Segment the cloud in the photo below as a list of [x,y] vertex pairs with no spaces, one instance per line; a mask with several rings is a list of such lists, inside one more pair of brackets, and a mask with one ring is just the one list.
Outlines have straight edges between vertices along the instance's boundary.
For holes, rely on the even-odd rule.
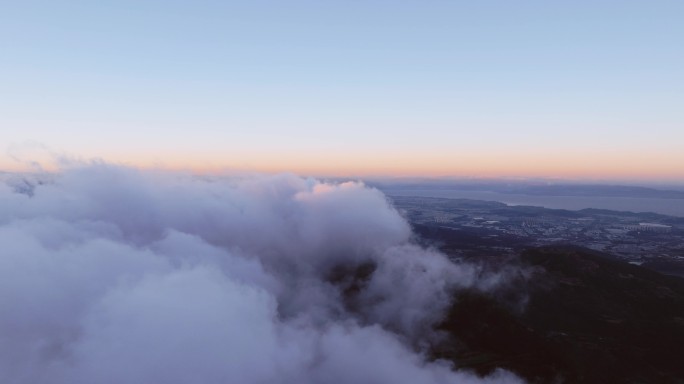
[[135,170],[101,163],[69,167],[53,175],[8,175],[0,186],[0,368],[1,383],[399,383],[509,383],[521,381],[503,370],[485,378],[454,370],[446,362],[426,360],[421,346],[432,337],[431,327],[440,320],[456,289],[479,286],[478,267],[450,262],[441,253],[412,244],[410,227],[379,191],[356,182],[334,184],[288,175],[221,178]]

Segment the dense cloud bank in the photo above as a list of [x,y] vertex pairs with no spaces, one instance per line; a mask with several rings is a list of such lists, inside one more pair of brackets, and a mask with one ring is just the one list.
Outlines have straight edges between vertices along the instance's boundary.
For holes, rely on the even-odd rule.
[[378,191],[358,183],[330,184],[289,175],[230,178],[204,178],[195,176],[141,171],[114,166],[98,164],[71,168],[50,176],[34,177],[5,174],[0,192],[0,383],[204,383],[503,383],[520,382],[510,373],[499,371],[485,379],[454,370],[445,362],[427,362],[421,348],[435,336],[430,328],[440,319],[454,291],[465,286],[486,289],[497,282],[497,276],[482,277],[477,266],[453,264],[438,252],[412,244],[410,227]]

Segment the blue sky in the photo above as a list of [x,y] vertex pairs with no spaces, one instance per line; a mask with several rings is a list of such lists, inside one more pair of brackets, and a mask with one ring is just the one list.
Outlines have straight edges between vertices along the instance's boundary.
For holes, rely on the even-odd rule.
[[[228,167],[327,173],[368,173],[541,176],[684,178],[684,155],[680,154],[684,137],[684,1],[255,1],[243,2],[191,1],[148,1],[84,2],[27,1],[3,3],[0,15],[0,146],[13,150],[37,143],[74,156],[96,157],[142,165],[159,164],[174,167]],[[492,164],[492,157],[507,157]],[[0,165],[12,167],[7,158]],[[549,159],[547,167],[535,166]]]

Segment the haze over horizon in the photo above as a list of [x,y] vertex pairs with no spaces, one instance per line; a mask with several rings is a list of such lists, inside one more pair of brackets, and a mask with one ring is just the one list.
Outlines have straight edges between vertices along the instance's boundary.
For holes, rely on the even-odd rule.
[[544,2],[315,2],[309,1],[232,3],[215,1],[187,2],[126,1],[107,3],[37,1],[6,3],[0,16],[1,43],[0,80],[3,89],[0,107],[0,171],[26,170],[37,149],[83,159],[96,159],[138,167],[217,172],[225,169],[262,172],[290,172],[318,176],[533,177],[559,179],[684,182],[683,122],[684,52],[679,48],[684,33],[682,1],[632,2],[598,1],[561,4]]
[[390,384],[682,383],[684,374],[684,194],[684,1],[453,1],[173,0],[65,1],[5,2],[0,9],[0,380],[0,384]]

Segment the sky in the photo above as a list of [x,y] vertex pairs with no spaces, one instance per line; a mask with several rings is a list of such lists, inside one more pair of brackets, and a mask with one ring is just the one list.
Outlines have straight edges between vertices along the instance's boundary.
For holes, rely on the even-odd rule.
[[146,168],[188,169],[203,172],[234,170],[295,173],[318,176],[434,176],[571,178],[575,179],[684,181],[684,22],[683,1],[298,1],[40,1],[2,2],[0,14],[0,170],[19,170],[36,161],[49,168],[51,158],[94,159]]

